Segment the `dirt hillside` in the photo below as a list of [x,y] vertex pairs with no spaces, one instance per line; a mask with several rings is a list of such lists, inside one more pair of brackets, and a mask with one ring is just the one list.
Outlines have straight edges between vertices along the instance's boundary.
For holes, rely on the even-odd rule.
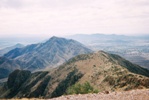
[[115,92],[107,93],[109,92],[104,92],[96,94],[88,94],[80,95],[82,94],[77,95],[73,95],[63,96],[57,98],[49,99],[50,100],[149,100],[149,90],[131,90],[131,91]]

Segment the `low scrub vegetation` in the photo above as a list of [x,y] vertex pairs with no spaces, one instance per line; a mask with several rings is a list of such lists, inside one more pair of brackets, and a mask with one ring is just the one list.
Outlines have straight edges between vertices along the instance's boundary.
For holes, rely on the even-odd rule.
[[90,84],[89,82],[85,82],[84,84],[80,84],[78,83],[74,85],[73,85],[67,89],[66,93],[67,95],[74,94],[81,94],[94,93],[98,93],[99,91],[98,90],[93,88]]

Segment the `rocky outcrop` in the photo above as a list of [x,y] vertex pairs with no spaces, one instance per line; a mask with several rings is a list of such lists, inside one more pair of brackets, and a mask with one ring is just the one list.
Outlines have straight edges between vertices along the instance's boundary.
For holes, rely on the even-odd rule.
[[4,97],[7,96],[5,97],[11,98],[15,96],[24,82],[30,77],[31,73],[30,71],[24,70],[16,70],[10,74],[8,78],[7,85],[8,89],[6,89],[10,91],[6,91],[9,93],[6,95],[4,95]]
[[31,72],[30,71],[24,70],[16,70],[10,74],[8,78],[7,84],[9,89],[11,88],[15,88],[15,90],[19,88],[20,88],[20,87],[28,78],[29,76],[30,78]]

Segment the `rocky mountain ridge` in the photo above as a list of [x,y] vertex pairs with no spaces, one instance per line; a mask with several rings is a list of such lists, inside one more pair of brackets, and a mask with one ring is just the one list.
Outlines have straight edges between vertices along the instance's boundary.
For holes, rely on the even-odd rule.
[[8,47],[1,49],[0,50],[0,56],[2,56],[11,50],[17,48],[21,48],[25,46],[19,43],[13,46]]
[[[51,37],[50,39],[43,43],[33,44],[26,46],[22,48],[17,48],[12,50],[5,54],[3,58],[5,58],[9,60],[9,62],[5,60],[0,59],[0,71],[3,70],[9,71],[10,72],[14,70],[15,69],[22,69],[26,70],[35,71],[42,70],[46,68],[49,69],[53,67],[56,67],[65,62],[69,59],[75,56],[80,54],[84,54],[92,52],[91,50],[85,47],[85,46],[78,42],[74,40],[70,39],[61,38],[57,37],[53,36],[55,37]],[[8,75],[7,73],[6,77]],[[8,64],[10,63],[12,64]]]
[[[136,89],[145,89],[149,88],[149,70],[143,68],[137,65],[135,65],[119,56],[111,54],[101,51],[89,54],[85,54],[74,57],[64,64],[63,64],[56,68],[52,69],[48,71],[39,72],[31,73],[27,71],[15,71],[9,75],[9,76],[8,80],[12,80],[14,81],[7,81],[7,83],[0,87],[1,94],[0,97],[3,98],[25,98],[23,97],[32,98],[40,98],[38,97],[47,98],[51,98],[59,96],[64,95],[69,87],[77,83],[81,84],[87,81],[88,82],[95,88],[99,90],[100,92],[105,91],[126,91]],[[18,86],[13,86],[8,86],[8,84],[15,84]],[[23,80],[19,81],[21,80],[23,75],[24,75]],[[23,74],[24,72],[29,74],[24,74]]]

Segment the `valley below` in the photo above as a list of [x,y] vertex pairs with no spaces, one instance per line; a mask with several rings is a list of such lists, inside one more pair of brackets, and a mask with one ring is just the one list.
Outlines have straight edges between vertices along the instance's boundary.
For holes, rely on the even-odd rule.
[[76,35],[70,36],[67,38],[71,38],[76,40],[82,43],[90,48],[95,51],[102,50],[111,53],[119,55],[130,61],[135,64],[137,64],[145,68],[149,69],[149,39],[148,41],[149,36],[148,35],[144,36],[132,36],[118,35],[112,34],[114,35],[95,34],[90,35],[78,34]]

